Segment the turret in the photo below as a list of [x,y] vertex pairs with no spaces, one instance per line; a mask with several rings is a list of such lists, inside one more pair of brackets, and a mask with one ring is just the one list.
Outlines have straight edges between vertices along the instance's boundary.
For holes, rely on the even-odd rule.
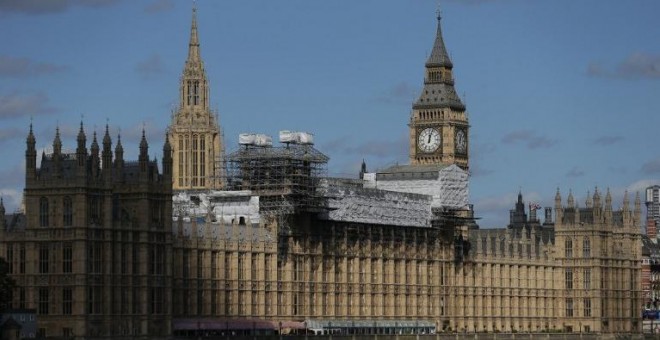
[[145,175],[145,179],[148,166],[148,144],[146,140],[145,134],[145,130],[143,128],[142,132],[142,136],[140,144],[139,162],[140,172],[141,174]]
[[111,138],[109,134],[109,128],[106,123],[105,135],[104,133],[103,143],[102,160],[103,176],[109,179],[110,177],[112,165],[112,159]]
[[561,195],[558,187],[557,189],[554,201],[555,201],[555,222],[556,224],[560,224],[562,223],[563,213],[563,209],[561,203]]
[[61,159],[62,145],[59,131],[59,127],[56,127],[56,133],[55,137],[53,141],[53,153],[52,157],[54,170],[54,175],[57,179],[61,174]]
[[608,187],[605,200],[604,215],[604,221],[605,225],[611,225],[613,222],[612,201],[611,193],[610,192],[610,191]]
[[597,186],[596,186],[595,191],[593,196],[593,200],[594,208],[601,209],[602,207],[601,202],[601,198],[600,193]]
[[3,203],[3,199],[4,198],[0,197],[0,230],[5,230],[6,228],[5,212],[5,208]]
[[94,178],[98,177],[100,160],[99,155],[99,146],[97,140],[96,132],[94,132],[93,135],[93,139],[90,150],[91,150],[91,165],[92,177]]
[[121,143],[121,138],[120,134],[118,134],[117,145],[116,143],[115,149],[114,172],[114,176],[116,179],[121,181],[123,176],[124,165],[123,152],[123,147]]
[[31,179],[35,179],[36,175],[36,141],[33,132],[32,123],[30,126],[29,133],[26,140],[26,150],[25,154],[26,162],[26,182]]
[[87,149],[86,148],[86,136],[84,132],[83,122],[81,120],[79,132],[77,138],[77,146],[76,153],[78,168],[78,174],[83,176],[86,172]]
[[585,207],[588,208],[593,208],[593,203],[592,198],[589,191],[588,190],[585,203]]
[[593,196],[593,215],[594,223],[602,223],[603,221],[602,208],[601,201],[601,197],[597,187],[595,187],[595,190]]
[[166,181],[169,180],[171,183],[172,177],[172,169],[173,163],[172,154],[172,150],[171,146],[169,142],[168,133],[166,133],[165,138],[165,142],[163,148],[163,157],[162,161],[163,165],[163,175]]
[[61,155],[62,143],[60,137],[59,127],[60,126],[56,127],[56,133],[55,137],[53,141],[53,154],[56,155]]
[[623,201],[622,214],[622,218],[623,226],[629,228],[632,224],[632,216],[630,210],[630,205],[628,192],[627,189],[624,193]]
[[576,200],[574,210],[575,208],[574,222],[576,225],[580,224],[581,220],[580,214],[580,210],[578,202]]
[[569,190],[569,194],[567,200],[567,206],[568,208],[572,208],[576,205],[575,204],[574,198],[572,194],[572,190]]

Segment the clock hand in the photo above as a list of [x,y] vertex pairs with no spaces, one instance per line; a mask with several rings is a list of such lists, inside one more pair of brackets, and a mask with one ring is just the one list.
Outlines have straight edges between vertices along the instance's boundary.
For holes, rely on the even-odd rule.
[[431,141],[431,135],[429,132],[427,144],[428,143],[432,142]]

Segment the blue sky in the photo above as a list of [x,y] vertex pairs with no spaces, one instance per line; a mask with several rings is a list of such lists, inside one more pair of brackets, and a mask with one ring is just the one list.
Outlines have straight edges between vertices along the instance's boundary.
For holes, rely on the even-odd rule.
[[[444,38],[454,64],[457,91],[467,104],[471,127],[471,200],[484,228],[505,225],[519,189],[527,200],[550,205],[558,186],[565,196],[571,188],[580,202],[584,202],[587,190],[611,188],[617,207],[625,190],[636,191],[660,180],[660,157],[657,140],[660,118],[660,30],[658,0],[587,0],[443,0],[442,5]],[[355,177],[364,158],[370,170],[408,161],[408,121],[412,102],[422,87],[424,64],[434,40],[437,0],[285,1],[197,1],[201,51],[211,85],[211,104],[219,111],[228,151],[234,150],[240,132],[260,132],[275,136],[283,129],[313,132],[319,149],[330,156],[329,174]],[[120,127],[127,159],[137,159],[137,143],[143,124],[147,130],[151,154],[160,158],[165,129],[178,96],[178,82],[187,52],[192,2],[165,0],[132,1],[124,0],[0,0],[0,190],[9,211],[16,209],[23,187],[25,137],[32,117],[39,148],[51,145],[57,123],[61,127],[65,148],[74,149],[77,128],[82,115],[90,141],[93,129],[101,133],[108,120],[114,140]]]

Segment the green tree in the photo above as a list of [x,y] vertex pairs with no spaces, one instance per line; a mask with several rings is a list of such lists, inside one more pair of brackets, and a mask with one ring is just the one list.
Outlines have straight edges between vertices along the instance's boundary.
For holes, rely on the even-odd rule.
[[5,259],[0,257],[0,313],[2,313],[11,307],[11,303],[13,291],[16,286],[14,279],[9,276],[9,265]]

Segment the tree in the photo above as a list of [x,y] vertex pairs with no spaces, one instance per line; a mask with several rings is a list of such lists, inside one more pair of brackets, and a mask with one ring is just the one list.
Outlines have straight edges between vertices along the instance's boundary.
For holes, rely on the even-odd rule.
[[0,314],[4,312],[11,307],[11,302],[13,294],[13,291],[16,286],[14,279],[9,276],[9,264],[5,259],[0,257]]

